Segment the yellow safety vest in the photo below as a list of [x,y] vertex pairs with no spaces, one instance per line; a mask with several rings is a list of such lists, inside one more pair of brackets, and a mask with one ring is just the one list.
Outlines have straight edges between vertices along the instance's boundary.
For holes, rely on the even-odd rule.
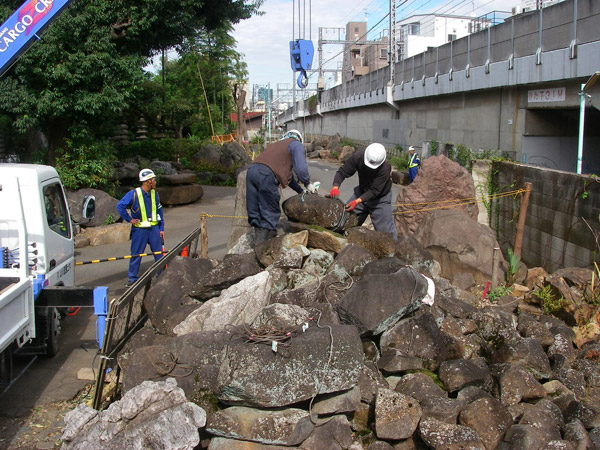
[[148,220],[142,189],[139,187],[135,189],[140,206],[141,220],[132,226],[143,228],[148,228],[152,226],[158,225],[157,209],[156,200],[156,194],[154,189],[150,191],[151,196],[151,200],[152,214],[150,220]]
[[409,163],[409,168],[417,167],[419,165],[414,163],[414,159],[418,156],[417,155],[415,152],[411,157]]

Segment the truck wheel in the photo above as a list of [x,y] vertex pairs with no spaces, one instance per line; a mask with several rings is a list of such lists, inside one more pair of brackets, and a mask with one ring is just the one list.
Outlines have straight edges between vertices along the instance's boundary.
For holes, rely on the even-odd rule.
[[56,355],[59,352],[58,337],[60,330],[60,316],[56,308],[48,308],[48,312],[47,323],[48,333],[46,343],[46,355],[51,357]]

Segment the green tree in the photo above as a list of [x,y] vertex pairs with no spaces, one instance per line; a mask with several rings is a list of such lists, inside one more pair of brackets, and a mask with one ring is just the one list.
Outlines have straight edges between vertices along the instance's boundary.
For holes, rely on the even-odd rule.
[[[49,162],[54,162],[56,148],[65,147],[65,138],[88,141],[110,136],[115,125],[127,115],[144,85],[145,75],[143,70],[150,58],[166,48],[180,48],[201,29],[213,30],[229,23],[235,23],[256,13],[263,0],[135,0],[112,2],[104,0],[76,0],[49,27],[43,35],[0,80],[0,111],[11,117],[15,127],[22,132],[35,127],[47,135]],[[5,20],[19,5],[21,1],[0,1],[0,16]]]
[[147,87],[147,98],[152,97],[152,101],[143,103],[144,115],[155,129],[171,129],[176,137],[184,137],[184,133],[206,137],[212,135],[232,132],[232,124],[228,116],[236,109],[232,90],[235,83],[242,84],[247,74],[245,63],[241,59],[241,55],[234,49],[235,41],[230,35],[232,28],[228,25],[213,31],[201,30],[181,47],[181,56],[176,60],[167,62]]

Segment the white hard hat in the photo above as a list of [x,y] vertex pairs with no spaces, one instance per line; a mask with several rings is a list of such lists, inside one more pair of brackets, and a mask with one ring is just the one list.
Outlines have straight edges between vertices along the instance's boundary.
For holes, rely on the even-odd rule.
[[408,152],[409,151],[415,151],[415,147],[413,146],[409,146]]
[[364,162],[366,166],[372,169],[376,169],[385,161],[386,157],[386,152],[385,148],[382,144],[374,143],[369,145],[366,149],[364,153]]
[[301,133],[297,130],[290,130],[283,135],[281,139],[282,140],[290,138],[293,138],[297,140],[302,143],[303,143],[303,137]]
[[142,182],[156,177],[155,173],[150,169],[142,169],[139,173],[139,181]]

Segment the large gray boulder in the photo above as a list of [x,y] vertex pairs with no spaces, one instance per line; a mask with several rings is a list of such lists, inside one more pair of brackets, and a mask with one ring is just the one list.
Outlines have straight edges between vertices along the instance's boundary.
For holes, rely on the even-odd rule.
[[177,335],[182,335],[198,331],[221,330],[229,326],[234,326],[253,322],[264,307],[268,305],[272,286],[271,277],[269,272],[264,271],[247,278],[221,292],[220,296],[212,299],[204,303],[196,309],[178,325],[173,328],[173,332]]
[[357,282],[353,286],[340,301],[336,307],[343,322],[355,325],[358,329],[362,336],[377,335],[382,333],[397,323],[401,318],[418,309],[427,291],[428,284],[425,278],[411,268],[403,268],[392,274],[379,274],[365,275]]
[[180,185],[173,185],[161,186],[156,188],[162,205],[170,206],[188,204],[193,203],[202,198],[203,194],[203,189],[201,185],[197,184],[182,184]]
[[299,222],[310,225],[314,225],[329,229],[338,232],[343,232],[349,228],[357,225],[357,216],[353,213],[346,213],[344,204],[341,200],[329,198],[307,193],[308,194],[298,194],[287,199],[283,202],[282,207],[283,211],[289,220],[293,222]]
[[81,404],[65,416],[66,426],[62,436],[63,444],[61,448],[66,450],[75,449],[88,449],[97,450],[111,448],[142,450],[149,448],[161,448],[194,449],[200,442],[198,429],[204,427],[206,420],[206,414],[203,409],[192,403],[187,401],[183,391],[178,387],[174,378],[159,382],[145,381],[125,394],[122,399],[110,405],[108,409],[100,412]]
[[339,326],[333,325],[325,327],[311,326],[304,332],[299,332],[288,342],[283,342],[278,345],[277,352],[273,351],[271,341],[264,344],[247,345],[243,339],[232,339],[220,368],[219,379],[219,400],[226,404],[234,404],[258,407],[282,407],[309,399],[319,394],[348,390],[357,384],[363,357],[362,348],[356,328],[349,326]]
[[188,291],[189,295],[199,300],[204,301],[217,296],[225,289],[241,281],[250,276],[258,274],[262,269],[253,254],[231,254],[224,257],[220,264],[200,279],[196,279],[196,284]]
[[472,275],[477,283],[484,285],[491,277],[493,261],[493,248],[499,247],[493,230],[488,226],[480,224],[464,213],[453,210],[438,210],[429,212],[423,217],[418,229],[414,234],[415,239],[428,251],[432,254],[433,258],[440,263],[442,269],[441,276],[447,279],[451,282],[461,274],[468,273]]
[[254,442],[269,445],[275,445],[296,446],[303,442],[310,434],[314,428],[307,411],[295,408],[289,408],[282,410],[262,410],[238,406],[233,406],[216,412],[211,416],[206,430],[216,436]]
[[250,157],[246,151],[238,142],[235,141],[230,143],[226,143],[221,147],[220,152],[220,156],[219,161],[222,166],[228,168],[250,164],[252,161]]
[[399,349],[411,356],[415,356],[422,359],[424,367],[430,370],[437,370],[442,362],[450,359],[454,359],[458,356],[455,342],[450,336],[440,330],[433,316],[429,313],[425,313],[420,316],[404,319],[399,322],[382,334],[380,342],[380,346],[383,352],[390,350]]
[[173,335],[173,328],[183,320],[194,310],[201,305],[187,294],[189,293],[197,281],[214,268],[209,259],[199,259],[176,256],[169,264],[167,268],[163,271],[158,279],[150,288],[144,298],[144,307],[153,326],[162,334]]
[[[79,224],[83,227],[95,227],[111,223],[121,219],[115,207],[119,201],[106,193],[100,190],[88,188],[66,191],[68,205],[70,214],[73,221]],[[94,196],[96,200],[95,205],[95,214],[94,218],[90,220],[84,219],[82,209],[83,199],[87,196]]]

